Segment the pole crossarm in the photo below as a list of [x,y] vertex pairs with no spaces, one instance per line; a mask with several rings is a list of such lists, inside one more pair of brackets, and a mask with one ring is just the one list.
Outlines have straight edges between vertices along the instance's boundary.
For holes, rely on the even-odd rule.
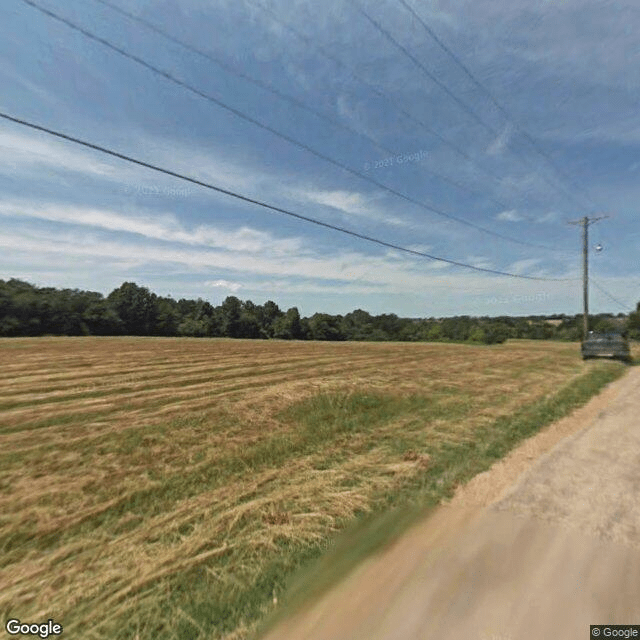
[[590,218],[586,216],[578,220],[572,221],[568,221],[568,224],[577,225],[582,225],[586,223],[588,225],[592,224],[601,220],[606,219],[610,217],[609,215],[604,215],[597,217],[592,217]]

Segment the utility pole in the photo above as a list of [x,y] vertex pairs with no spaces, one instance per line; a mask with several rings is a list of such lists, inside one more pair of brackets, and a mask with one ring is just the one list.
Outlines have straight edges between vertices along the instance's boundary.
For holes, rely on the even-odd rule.
[[569,224],[579,225],[582,226],[583,234],[583,340],[587,339],[588,331],[588,229],[589,225],[601,220],[610,217],[605,215],[597,218],[590,218],[586,216],[579,220],[569,222]]

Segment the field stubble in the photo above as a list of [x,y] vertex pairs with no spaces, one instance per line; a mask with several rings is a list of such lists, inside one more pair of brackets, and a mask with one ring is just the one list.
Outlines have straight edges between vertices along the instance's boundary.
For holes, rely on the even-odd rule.
[[619,364],[580,362],[576,344],[515,342],[490,348],[443,344],[270,342],[218,340],[103,338],[0,339],[0,612],[24,620],[56,619],[73,638],[245,638],[273,607],[288,575],[306,559],[318,556],[333,535],[357,516],[438,487],[440,497],[452,493],[459,479],[441,462],[460,446],[478,441],[478,435],[524,406],[533,405],[594,371],[610,380],[621,372]]

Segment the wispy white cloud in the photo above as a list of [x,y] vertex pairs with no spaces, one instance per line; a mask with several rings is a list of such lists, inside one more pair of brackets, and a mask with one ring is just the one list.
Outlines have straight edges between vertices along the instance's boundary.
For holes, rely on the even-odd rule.
[[[366,195],[355,190],[333,189],[320,189],[310,186],[298,186],[294,178],[282,180],[282,176],[251,166],[242,165],[225,158],[216,150],[207,151],[160,138],[154,138],[133,133],[131,137],[133,147],[145,149],[144,153],[131,154],[144,160],[152,157],[154,164],[226,189],[233,190],[274,203],[286,198],[295,205],[315,204],[330,207],[348,216],[353,215],[395,226],[412,226],[408,220],[385,210],[376,202],[380,195]],[[82,177],[118,182],[123,194],[154,194],[169,197],[179,194],[192,195],[202,188],[164,175],[117,161],[103,160],[94,153],[58,141],[0,128],[0,148],[7,152],[0,155],[0,167],[12,172],[27,174],[37,173],[76,174]],[[121,224],[130,227],[132,222],[123,223],[121,217],[109,212],[102,216],[95,211],[91,214],[95,220],[101,219],[106,228]],[[78,216],[79,223],[87,223],[87,216]],[[146,224],[146,231],[151,233],[153,224]],[[206,236],[206,229],[202,228],[199,235]],[[142,230],[143,221],[134,223]],[[65,215],[61,209],[57,215]],[[204,237],[201,242],[209,243]]]
[[627,145],[637,145],[640,141],[640,116],[636,112],[622,116],[618,115],[614,118],[607,118],[605,122],[591,123],[587,126],[581,125],[571,122],[563,126],[553,128],[541,134],[545,138],[551,139],[558,143],[569,143],[573,144],[586,142],[591,143],[603,143]]
[[545,213],[538,216],[535,221],[539,223],[545,223],[556,222],[559,220],[560,216],[556,211],[550,211]]
[[368,112],[367,105],[362,103],[342,92],[335,98],[335,105],[336,111],[341,120],[353,129],[378,144],[380,144],[379,133],[368,124]]
[[299,190],[296,194],[309,201],[332,207],[346,213],[365,216],[370,214],[370,208],[361,193],[342,190],[326,191],[328,190],[309,190],[305,191]]
[[0,77],[4,75],[3,82],[10,80],[11,83],[22,86],[40,101],[44,102],[53,107],[59,101],[59,97],[55,93],[48,90],[36,83],[31,81],[17,70],[13,60],[8,59],[5,61],[0,59]]
[[[176,178],[89,150],[79,145],[28,132],[18,131],[0,126],[0,168],[15,174],[62,174],[67,173],[81,177],[119,183],[124,193],[134,193],[140,189],[160,183],[194,191],[202,188]],[[273,175],[254,167],[238,162],[216,149],[207,150],[173,140],[132,131],[129,136],[128,151],[121,145],[117,147],[118,151],[168,170],[188,176],[227,189],[252,190],[265,184],[276,183]]]
[[508,210],[501,212],[495,216],[495,219],[504,221],[515,222],[523,221],[525,219],[518,211],[514,210]]
[[[548,311],[566,308],[567,292],[574,292],[575,284],[508,279],[451,268],[442,272],[440,263],[408,258],[404,261],[385,255],[366,255],[354,251],[334,256],[316,255],[293,260],[248,253],[222,251],[197,247],[188,249],[172,248],[149,241],[141,243],[103,239],[96,234],[54,233],[42,230],[28,230],[21,233],[5,233],[0,236],[0,268],[6,273],[12,272],[7,265],[19,265],[26,256],[22,273],[28,273],[31,281],[68,286],[82,285],[93,290],[107,291],[125,280],[143,281],[146,286],[180,296],[206,296],[207,292],[245,292],[244,298],[257,296],[277,300],[285,299],[310,313],[332,310],[324,307],[319,309],[313,302],[315,295],[334,300],[346,311],[357,307],[373,309],[367,301],[375,301],[379,314],[389,310],[385,300],[406,296],[411,303],[411,315],[445,315],[461,313],[497,315],[507,310],[490,302],[496,293],[508,291],[524,313],[533,307],[541,313],[541,302],[526,302],[543,290]],[[470,259],[480,266],[489,264],[485,258],[477,256]],[[54,263],[58,271],[51,277],[40,275],[50,272]],[[131,265],[132,255],[136,257],[137,264]],[[91,276],[78,278],[80,272]]]
[[466,258],[466,262],[471,265],[480,268],[486,269],[490,269],[495,268],[492,262],[483,256],[469,256]]
[[[461,309],[478,291],[495,293],[512,282],[354,242],[355,251],[335,250],[315,226],[288,227],[294,237],[284,237],[277,219],[269,231],[255,229],[247,206],[223,208],[231,199],[212,194],[224,222],[210,224],[208,202],[200,197],[144,201],[162,208],[159,214],[140,207],[142,199],[114,197],[158,188],[164,197],[186,187],[194,196],[211,193],[169,177],[4,123],[0,127],[0,173],[13,193],[27,194],[24,200],[0,200],[0,214],[6,223],[0,263],[23,274],[53,273],[53,265],[69,265],[69,285],[74,275],[135,272],[156,273],[156,283],[181,270],[206,283],[205,292],[247,291],[247,287],[276,286],[312,300],[315,294],[421,294],[428,290],[436,307],[451,291],[458,291]],[[70,40],[59,70],[66,92],[45,81],[37,55],[30,70],[28,53],[33,46],[21,31],[11,50],[23,49],[19,75],[10,66],[0,72],[16,92],[7,95],[7,104],[20,104],[26,95],[42,99],[41,110],[52,103],[53,120],[69,131],[90,131],[94,117],[96,137],[106,145],[215,185],[365,233],[376,225],[390,225],[371,234],[429,253],[524,274],[544,273],[560,263],[532,258],[542,252],[518,252],[473,230],[425,214],[278,141],[269,147],[267,134],[150,79],[141,92],[139,86],[125,84],[138,76],[104,71],[103,85],[116,101],[121,94],[131,96],[113,121],[90,90],[95,79],[87,65],[72,65],[72,57],[83,58]],[[640,119],[631,101],[640,81],[637,47],[640,19],[635,0],[621,0],[616,6],[579,0],[533,4],[520,0],[460,0],[457,10],[408,0],[569,175],[597,176],[597,192],[613,208],[622,201],[631,233],[618,234],[628,253],[633,251],[634,202],[638,199],[630,172],[621,190],[618,176],[607,175],[611,146],[602,154],[597,143],[619,143],[628,155],[619,159],[623,168],[633,163],[633,146],[640,141]],[[327,0],[319,14],[311,0],[269,0],[268,6],[370,80],[400,106],[476,157],[502,177],[494,195],[508,204],[502,212],[472,211],[465,195],[429,181],[429,187],[412,171],[390,171],[381,179],[408,194],[427,193],[442,209],[486,226],[509,222],[541,223],[528,226],[531,242],[557,244],[566,219],[577,217],[562,194],[551,189],[543,178],[554,174],[504,118],[433,43],[412,17],[391,2],[370,7],[371,14],[492,124],[498,135],[487,136],[343,0]],[[471,186],[486,188],[483,179],[398,111],[264,14],[234,0],[180,0],[179,10],[157,2],[156,22],[228,57],[251,75],[254,73],[361,131],[408,152],[424,149],[430,156],[424,164]],[[300,119],[264,93],[234,92],[234,79],[226,76],[219,89],[247,101],[240,106],[303,140],[325,140],[326,125],[313,118]],[[185,74],[211,88],[219,78],[206,78],[189,55],[179,61]],[[338,150],[346,165],[363,166],[363,148],[347,142]],[[210,39],[210,24],[236,25],[214,42]],[[54,202],[29,201],[30,185]],[[135,44],[146,55],[162,57],[158,51],[146,51],[144,38]],[[68,187],[75,204],[64,204],[61,187]],[[524,296],[528,285],[516,283],[509,290]],[[81,125],[69,119],[65,125],[65,114],[82,114]],[[515,162],[521,153],[530,161],[527,169]],[[269,229],[269,216],[260,219],[260,229]],[[585,152],[571,167],[580,144]],[[555,224],[557,234],[542,232]]]
[[330,296],[337,295],[359,295],[382,294],[389,292],[389,286],[384,284],[359,280],[350,281],[334,282],[326,284],[306,281],[302,282],[293,282],[289,280],[270,280],[258,282],[248,282],[245,288],[246,290],[285,295],[310,293]]
[[[176,140],[139,134],[135,137],[133,146],[146,150],[146,157],[153,158],[154,163],[171,170],[223,188],[242,190],[251,189],[275,182],[275,176],[269,172],[251,164],[246,160],[242,161],[235,159],[229,151],[215,147],[208,149],[190,143],[186,144]],[[180,181],[185,186],[188,183]]]
[[236,292],[244,286],[241,283],[224,280],[216,280],[214,281],[206,281],[204,284],[206,287],[227,289]]
[[533,258],[531,259],[525,259],[516,261],[510,264],[508,268],[510,272],[517,274],[524,274],[522,273],[532,274],[531,269],[542,262],[540,258]]
[[511,124],[507,122],[507,124],[496,138],[488,145],[486,153],[491,156],[502,155],[507,148],[509,143],[513,128]]
[[140,235],[146,238],[182,244],[207,246],[233,251],[263,253],[282,256],[298,255],[304,248],[303,240],[299,238],[282,239],[270,233],[246,227],[241,227],[232,231],[209,225],[200,225],[188,230],[173,214],[133,214],[129,216],[106,209],[96,209],[72,205],[42,204],[31,201],[0,201],[0,214],[8,217],[36,219],[95,228],[109,231]]
[[38,171],[54,169],[75,172],[102,178],[124,179],[125,171],[101,159],[96,154],[57,140],[38,134],[16,132],[0,126],[0,148],[3,152],[0,156],[0,167],[13,173],[36,170]]
[[550,223],[554,223],[558,221],[560,217],[558,213],[553,211],[548,211],[537,215],[529,214],[525,215],[516,209],[501,211],[493,217],[497,220],[511,222],[519,222],[526,221],[541,224]]
[[[145,270],[174,271],[176,267],[197,273],[214,269],[237,274],[232,280],[225,277],[210,282],[226,281],[243,285],[243,277],[287,277],[295,280],[304,279],[314,282],[331,282],[336,292],[341,288],[337,283],[360,281],[366,276],[367,285],[380,287],[389,293],[422,291],[426,287],[446,291],[449,286],[465,286],[472,283],[476,288],[482,277],[477,274],[468,274],[460,270],[447,274],[438,268],[439,264],[424,260],[402,260],[383,255],[368,255],[352,252],[329,256],[321,254],[300,256],[295,258],[243,251],[229,251],[201,248],[176,248],[147,241],[135,242],[102,238],[98,234],[73,232],[53,233],[45,230],[32,229],[19,233],[6,233],[0,236],[0,247],[4,247],[5,253],[47,256],[57,263],[76,262],[80,259],[90,262],[101,272],[108,272],[112,265],[126,263],[134,258]],[[491,267],[490,261],[480,256],[472,256],[467,260],[476,266]]]
[[391,225],[403,227],[410,227],[414,224],[406,219],[389,212],[376,203],[376,197],[367,196],[360,192],[347,190],[333,190],[319,189],[312,187],[294,187],[287,190],[287,194],[293,199],[303,203],[312,203],[333,208],[348,216],[356,216]]
[[423,253],[432,253],[434,248],[430,245],[419,243],[415,243],[413,244],[407,244],[406,247],[411,250]]

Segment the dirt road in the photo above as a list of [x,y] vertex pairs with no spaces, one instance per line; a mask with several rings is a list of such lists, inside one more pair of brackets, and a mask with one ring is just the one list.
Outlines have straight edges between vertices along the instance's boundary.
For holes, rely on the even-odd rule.
[[589,639],[589,624],[640,624],[640,368],[634,368],[583,408],[529,440],[486,473],[480,475],[425,521],[418,524],[383,552],[367,560],[319,600],[271,630],[264,640],[564,640]]

